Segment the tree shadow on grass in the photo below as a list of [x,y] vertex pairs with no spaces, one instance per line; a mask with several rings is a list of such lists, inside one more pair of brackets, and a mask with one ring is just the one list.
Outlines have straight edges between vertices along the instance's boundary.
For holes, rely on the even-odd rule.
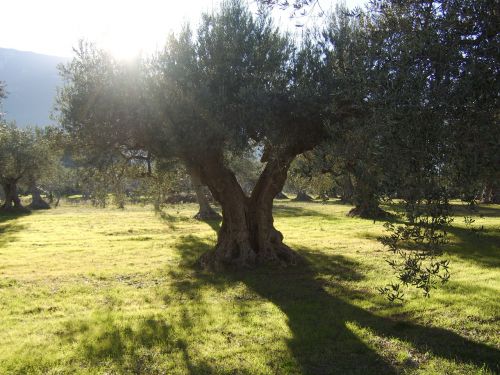
[[463,204],[452,204],[454,214],[458,216],[469,216],[492,217],[500,217],[500,205],[493,205],[495,204],[488,205],[482,204],[478,205],[474,211],[470,210],[467,205]]
[[292,217],[311,216],[332,219],[333,215],[323,213],[316,210],[305,208],[297,206],[277,204],[274,204],[273,209],[273,214],[277,217]]
[[451,226],[448,231],[456,237],[456,241],[452,241],[445,249],[447,253],[455,255],[463,259],[480,265],[483,267],[487,267],[491,268],[496,267],[500,267],[500,233],[490,229],[483,232],[477,232],[470,230],[472,229]]
[[[462,206],[454,205],[454,222],[447,228],[447,232],[452,235],[451,242],[443,248],[446,253],[451,254],[484,267],[500,267],[500,228],[487,228],[480,230],[476,229],[482,223],[479,221],[470,228],[467,228],[454,225],[456,223],[460,223],[460,217],[456,217],[461,214],[470,215],[470,211],[466,211]],[[406,222],[402,216],[394,216],[386,220],[394,224],[403,226]],[[377,241],[381,236],[370,232],[357,235],[361,238]],[[489,217],[500,217],[500,211],[490,207],[487,207]],[[480,215],[485,212],[485,209],[482,205],[479,210]],[[405,247],[407,249],[419,249],[414,245]]]
[[[120,314],[116,315],[109,311],[99,313],[84,321],[70,321],[65,325],[64,330],[58,334],[62,341],[69,343],[76,343],[76,350],[77,358],[94,368],[108,368],[111,372],[140,374],[163,373],[169,370],[162,367],[163,363],[157,356],[170,356],[174,353],[180,353],[185,366],[190,374],[204,374],[211,373],[209,364],[199,361],[194,362],[189,355],[186,342],[175,335],[170,325],[163,318],[153,315],[135,320],[126,320]],[[175,366],[182,369],[181,362]]]
[[[500,351],[486,345],[474,342],[446,329],[424,326],[402,318],[394,319],[381,317],[350,303],[348,299],[353,297],[353,292],[341,282],[348,280],[358,280],[363,277],[357,270],[358,264],[340,256],[330,256],[312,251],[305,251],[302,265],[285,269],[277,268],[261,268],[257,270],[234,272],[227,272],[222,275],[203,272],[194,272],[195,281],[183,286],[194,290],[213,281],[221,288],[241,282],[262,298],[275,304],[287,317],[293,336],[288,345],[303,374],[393,374],[412,367],[416,364],[398,364],[394,361],[386,359],[355,333],[351,330],[352,325],[366,329],[384,339],[394,338],[408,343],[424,356],[428,352],[442,358],[487,369],[493,372],[499,371]],[[211,246],[193,235],[179,240],[177,248],[187,264],[194,264],[195,259]],[[332,295],[324,289],[333,285],[335,291]],[[331,274],[330,285],[325,281],[325,273]],[[195,298],[197,292],[192,292]]]
[[[448,233],[452,235],[451,242],[447,244],[443,247],[444,253],[443,257],[446,258],[447,254],[453,255],[470,262],[475,263],[483,267],[491,268],[500,267],[500,233],[491,230],[487,230],[483,232],[476,232],[466,228],[452,226],[447,229]],[[358,234],[359,238],[377,241],[381,238],[381,235],[373,233],[366,232]],[[402,248],[409,250],[419,250],[420,248],[417,244],[409,243]],[[392,256],[389,250],[385,249],[388,256]],[[380,248],[384,247],[379,243]]]
[[2,212],[0,215],[0,247],[2,247],[8,243],[14,241],[17,233],[23,230],[25,226],[17,223],[15,219],[31,214],[28,212],[18,212],[14,213],[6,212],[8,213]]

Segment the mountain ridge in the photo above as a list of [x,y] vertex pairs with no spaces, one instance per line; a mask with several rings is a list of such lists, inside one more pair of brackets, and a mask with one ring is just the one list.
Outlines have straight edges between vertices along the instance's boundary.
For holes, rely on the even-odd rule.
[[30,125],[43,126],[55,123],[49,118],[53,107],[57,87],[62,85],[62,80],[59,76],[57,66],[70,60],[69,58],[47,55],[29,51],[22,51],[10,48],[0,48],[0,80],[6,84],[7,98],[3,100],[1,112],[4,112],[6,121],[15,121],[20,126],[26,126]]

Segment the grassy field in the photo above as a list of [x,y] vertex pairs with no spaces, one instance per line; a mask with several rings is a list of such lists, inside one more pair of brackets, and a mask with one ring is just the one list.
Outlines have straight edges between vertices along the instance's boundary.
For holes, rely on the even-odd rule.
[[286,242],[308,260],[304,266],[281,269],[264,269],[219,275],[202,272],[193,266],[196,258],[214,244],[217,223],[208,224],[191,219],[197,208],[193,205],[170,206],[156,216],[149,207],[129,206],[125,210],[103,209],[67,204],[59,208],[18,217],[0,216],[0,374],[352,374],[479,374],[500,372],[500,206],[486,206],[474,225],[486,228],[481,234],[469,232],[457,216],[446,255],[451,261],[452,280],[428,299],[409,291],[406,304],[391,304],[378,294],[377,288],[392,280],[391,270],[384,260],[387,255],[375,238],[383,232],[382,223],[345,217],[350,206],[335,204],[279,202],[275,207],[276,225],[285,235]]

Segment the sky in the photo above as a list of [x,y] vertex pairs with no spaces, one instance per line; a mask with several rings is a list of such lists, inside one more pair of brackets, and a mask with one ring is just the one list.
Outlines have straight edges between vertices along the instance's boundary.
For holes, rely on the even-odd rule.
[[[0,48],[10,48],[58,56],[68,57],[72,55],[72,48],[77,45],[78,40],[83,38],[96,43],[100,46],[109,50],[118,57],[129,58],[140,52],[149,53],[161,46],[170,31],[178,31],[185,22],[196,23],[202,11],[209,11],[216,7],[220,0],[2,0],[0,8]],[[281,19],[281,23],[291,28],[296,21],[288,21],[288,13],[277,10],[273,13]],[[341,0],[320,0],[321,7],[326,10]],[[345,3],[350,7],[364,4],[366,0],[346,0]],[[309,17],[305,23],[312,21]]]

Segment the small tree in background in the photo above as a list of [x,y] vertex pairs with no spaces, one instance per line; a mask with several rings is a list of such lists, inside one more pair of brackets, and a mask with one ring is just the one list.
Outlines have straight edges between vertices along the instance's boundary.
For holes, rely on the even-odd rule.
[[0,121],[2,121],[3,115],[4,115],[2,111],[2,101],[7,97],[6,88],[5,82],[1,81],[0,82]]
[[59,129],[51,127],[39,128],[34,129],[36,140],[41,153],[45,156],[45,160],[40,164],[38,169],[31,170],[25,178],[25,184],[32,196],[32,200],[29,206],[30,209],[49,209],[50,205],[41,196],[42,192],[48,193],[48,189],[44,188],[44,183],[54,178],[57,173],[57,169],[61,167],[61,160],[63,151],[62,146],[62,135]]
[[4,189],[5,197],[5,201],[1,208],[3,211],[24,211],[26,210],[21,203],[18,192],[18,186],[20,182],[30,182],[30,178],[45,170],[49,162],[50,147],[47,141],[44,137],[40,136],[40,132],[33,129],[20,129],[14,123],[6,124],[0,125],[0,183]]

